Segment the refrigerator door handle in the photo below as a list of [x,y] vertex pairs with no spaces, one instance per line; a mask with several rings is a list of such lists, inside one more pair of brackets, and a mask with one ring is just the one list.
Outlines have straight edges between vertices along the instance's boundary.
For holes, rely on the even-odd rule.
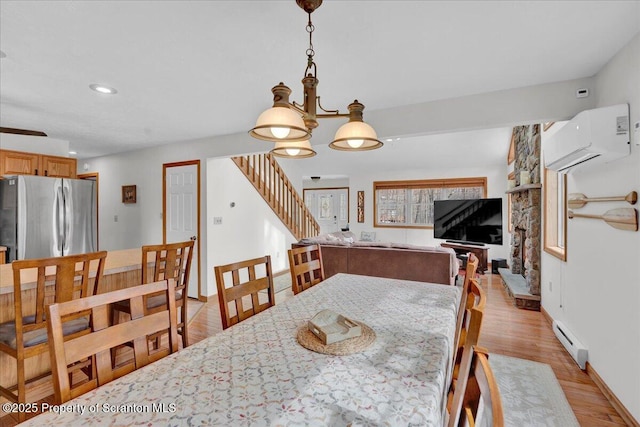
[[62,188],[63,192],[64,218],[63,227],[64,225],[63,233],[64,237],[63,246],[63,255],[69,255],[69,247],[72,240],[72,236],[70,236],[70,232],[71,210],[72,209],[70,196],[69,195],[70,190],[67,182],[64,179]]
[[55,213],[54,211],[55,219],[55,231],[53,234],[54,244],[53,251],[55,256],[62,256],[62,250],[64,242],[63,228],[64,216],[64,209],[63,192],[61,186],[57,186],[56,190],[55,199]]

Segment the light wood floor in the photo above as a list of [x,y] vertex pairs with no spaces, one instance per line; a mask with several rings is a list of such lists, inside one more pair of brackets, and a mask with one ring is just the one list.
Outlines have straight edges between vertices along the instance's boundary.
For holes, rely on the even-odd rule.
[[[482,277],[482,286],[487,292],[487,306],[483,322],[480,344],[491,352],[550,364],[578,420],[583,427],[625,426],[626,425],[589,376],[580,369],[554,336],[549,324],[540,312],[533,312],[516,308],[507,294],[498,275],[487,274]],[[215,296],[206,303],[193,302],[190,307],[189,319],[190,343],[195,343],[217,333],[222,331],[220,313],[217,299]],[[290,289],[276,294],[276,304],[294,296]],[[0,427],[16,425],[16,421],[8,415],[0,419]],[[50,402],[50,398],[45,399]]]
[[490,353],[495,353],[550,364],[581,426],[590,427],[625,426],[626,424],[588,375],[582,371],[556,338],[548,322],[541,313],[516,308],[505,290],[499,275],[485,274],[482,278],[482,287],[487,293],[487,304],[484,315],[479,344],[488,349]]

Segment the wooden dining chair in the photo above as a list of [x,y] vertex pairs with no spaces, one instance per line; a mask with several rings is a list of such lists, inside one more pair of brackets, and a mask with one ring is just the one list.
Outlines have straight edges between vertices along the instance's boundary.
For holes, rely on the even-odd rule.
[[466,296],[461,323],[461,327],[457,345],[454,349],[454,356],[450,374],[450,382],[448,403],[450,404],[457,386],[457,381],[462,361],[466,355],[472,351],[472,347],[478,344],[483,317],[484,309],[486,305],[486,295],[483,289],[479,285],[476,279],[469,280],[469,289]]
[[[275,301],[270,255],[262,257],[215,267],[215,271],[223,330],[256,314],[274,305]],[[264,289],[266,293],[261,293]]]
[[[463,323],[463,319],[466,313],[466,308],[469,291],[470,283],[472,279],[475,279],[475,276],[479,262],[479,260],[473,253],[469,253],[463,284],[461,290],[461,297],[458,305],[456,327],[453,348],[457,350]],[[453,369],[457,355],[456,350],[452,354],[451,369]]]
[[294,295],[299,293],[325,280],[324,270],[322,260],[322,253],[319,245],[309,245],[288,250],[289,264],[292,284],[292,288]]
[[[47,305],[57,302],[64,302],[93,295],[100,292],[100,283],[103,276],[106,251],[92,253],[40,259],[20,260],[12,262],[14,289],[14,320],[0,325],[0,351],[16,359],[16,385],[8,387],[0,387],[0,395],[14,402],[26,403],[26,385],[49,374],[39,366],[25,368],[25,360],[41,355],[48,351],[48,338],[46,326]],[[74,319],[69,319],[63,326],[63,335],[70,337],[87,329],[89,325],[87,317],[79,316]],[[36,288],[23,293],[22,283],[32,280],[28,277],[32,277]],[[19,411],[19,421],[25,420],[25,411]]]
[[477,270],[479,264],[479,260],[477,256],[473,253],[469,253],[465,271],[465,276],[463,284],[463,287],[468,290],[470,280],[475,279]]
[[[181,336],[183,348],[188,346],[187,292],[193,255],[194,241],[190,240],[184,242],[142,246],[142,283],[144,284],[169,279],[174,279],[175,287],[175,294],[178,310],[178,332]],[[156,295],[145,296],[145,307],[148,313],[163,311],[166,306],[166,294],[161,292]],[[120,312],[131,314],[128,300],[113,305],[113,323],[119,323]],[[154,260],[153,267],[148,267],[149,258]],[[159,343],[159,337],[155,336],[150,338]]]
[[[47,327],[50,338],[49,346],[56,404],[61,404],[86,392],[113,380],[178,350],[175,284],[170,279],[100,294],[85,298],[53,304],[48,307]],[[63,331],[64,319],[77,314],[90,312],[91,328],[81,335],[66,338]],[[92,378],[83,379],[73,385],[69,367],[89,358],[95,359],[95,369],[96,375]],[[110,305],[124,300],[129,301],[131,320],[114,325],[109,322],[111,314]],[[112,366],[111,349],[129,342],[133,342],[133,358],[121,365]],[[168,303],[158,310],[151,313],[144,308],[144,299],[162,293]],[[168,331],[169,338],[167,347],[150,350],[147,336]]]
[[472,350],[465,357],[464,368],[459,379],[459,387],[456,391],[449,417],[448,427],[478,426],[499,427],[504,427],[504,416],[501,398],[497,382],[489,364],[487,351],[474,346]]

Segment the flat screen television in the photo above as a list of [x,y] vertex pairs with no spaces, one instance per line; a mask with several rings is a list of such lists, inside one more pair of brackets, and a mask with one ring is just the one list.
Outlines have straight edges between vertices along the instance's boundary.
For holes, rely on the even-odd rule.
[[434,200],[434,237],[458,243],[472,243],[501,245],[503,241],[502,230],[502,198],[490,198],[486,199],[446,200]]

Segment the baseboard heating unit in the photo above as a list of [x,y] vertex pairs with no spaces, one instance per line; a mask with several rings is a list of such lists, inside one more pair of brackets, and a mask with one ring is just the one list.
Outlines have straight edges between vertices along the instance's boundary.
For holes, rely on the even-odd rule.
[[586,363],[588,359],[588,352],[584,345],[578,341],[576,337],[568,330],[564,324],[558,321],[554,320],[552,326],[553,331],[558,339],[563,345],[565,348],[571,355],[582,370],[586,369]]

